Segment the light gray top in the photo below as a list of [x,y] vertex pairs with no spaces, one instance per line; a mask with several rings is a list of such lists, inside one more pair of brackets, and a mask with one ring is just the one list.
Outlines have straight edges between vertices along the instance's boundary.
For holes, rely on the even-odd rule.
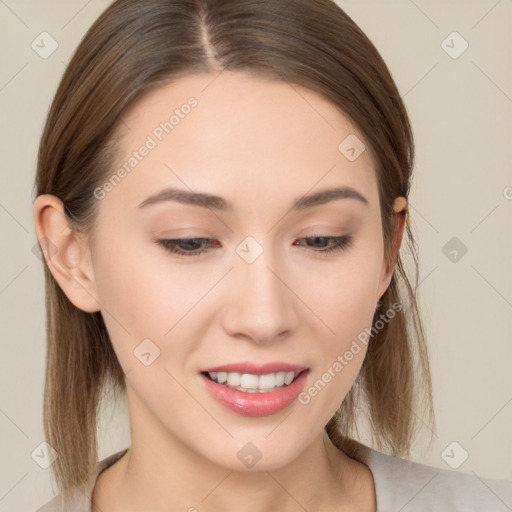
[[[376,490],[377,512],[512,512],[512,481],[481,478],[475,474],[469,474],[447,469],[441,469],[400,458],[395,458],[365,446],[364,461],[372,472]],[[125,454],[128,449],[123,449],[98,462],[94,472],[88,482],[86,494],[76,493],[68,503],[64,503],[60,494],[34,512],[91,512],[91,497],[98,475]]]

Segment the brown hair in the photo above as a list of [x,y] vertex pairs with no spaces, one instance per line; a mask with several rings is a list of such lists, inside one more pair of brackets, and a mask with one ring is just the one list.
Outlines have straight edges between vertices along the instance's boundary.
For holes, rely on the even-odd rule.
[[[116,133],[122,123],[120,116],[146,93],[183,75],[199,72],[243,71],[308,87],[338,107],[358,128],[375,157],[386,258],[389,262],[395,226],[392,205],[396,196],[408,197],[414,157],[413,137],[406,110],[389,71],[373,44],[341,8],[330,0],[117,0],[101,15],[85,35],[65,71],[48,114],[39,149],[36,180],[37,194],[53,194],[63,202],[68,220],[77,233],[91,234],[99,204],[93,192],[111,173],[116,157]],[[47,348],[44,399],[44,425],[46,440],[59,454],[51,469],[61,492],[83,486],[97,462],[97,420],[99,404],[107,387],[121,397],[126,390],[123,371],[117,359],[100,312],[89,313],[76,308],[64,294],[45,263],[47,323]],[[399,254],[390,285],[382,298],[381,311],[387,311],[396,303],[404,305],[371,339],[358,379],[325,429],[333,442],[351,456],[360,458],[356,426],[365,411],[376,447],[393,455],[408,455],[418,413],[425,410],[430,421],[433,417],[428,356],[415,294]],[[404,234],[417,271],[418,266],[415,243],[408,221]]]

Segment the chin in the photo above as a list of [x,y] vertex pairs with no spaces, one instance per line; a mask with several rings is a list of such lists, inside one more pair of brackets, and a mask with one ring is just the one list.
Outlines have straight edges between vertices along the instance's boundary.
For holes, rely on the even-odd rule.
[[[244,435],[234,439],[224,440],[219,439],[214,451],[203,452],[203,456],[218,466],[237,472],[262,471],[277,470],[293,463],[299,455],[298,447],[304,446],[304,440],[288,435],[283,428],[284,435],[269,434],[275,426],[258,435],[259,436]],[[209,440],[211,444],[216,441]]]

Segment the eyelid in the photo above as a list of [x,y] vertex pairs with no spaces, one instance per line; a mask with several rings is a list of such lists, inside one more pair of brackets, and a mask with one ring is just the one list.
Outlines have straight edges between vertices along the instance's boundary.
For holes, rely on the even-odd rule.
[[[296,246],[304,247],[307,251],[325,256],[331,254],[340,253],[349,248],[353,245],[354,241],[353,235],[349,234],[333,236],[329,235],[314,234],[310,236],[300,237],[296,238],[293,245]],[[180,257],[191,258],[197,257],[204,253],[208,253],[214,243],[219,243],[216,239],[204,237],[189,237],[187,238],[159,239],[155,237],[154,242],[161,246],[167,251]],[[189,251],[178,248],[179,242],[188,242],[190,241],[207,242],[207,247],[202,247]],[[312,240],[315,239],[326,239],[330,244],[325,248],[319,248],[306,244],[296,244],[297,241]]]
[[320,232],[319,236],[341,236],[355,230],[351,223],[345,222],[340,222],[335,224],[326,222],[322,222],[324,223],[320,223],[309,225],[304,229],[300,232],[299,236],[303,237],[306,236],[310,236],[310,233],[316,234],[314,233]]
[[167,239],[202,238],[216,238],[213,231],[208,230],[200,227],[192,226],[185,226],[180,228],[174,229],[168,229],[161,231],[155,232],[154,237],[162,239],[169,238]]

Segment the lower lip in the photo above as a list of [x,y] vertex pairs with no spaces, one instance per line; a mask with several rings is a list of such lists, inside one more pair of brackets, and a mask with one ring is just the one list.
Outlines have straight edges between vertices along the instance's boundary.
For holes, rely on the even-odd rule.
[[265,416],[277,413],[291,404],[303,390],[308,371],[303,371],[295,381],[288,385],[276,391],[263,393],[249,393],[230,388],[221,384],[216,383],[204,375],[200,375],[210,393],[216,399],[223,405],[229,409],[241,415],[248,416]]

